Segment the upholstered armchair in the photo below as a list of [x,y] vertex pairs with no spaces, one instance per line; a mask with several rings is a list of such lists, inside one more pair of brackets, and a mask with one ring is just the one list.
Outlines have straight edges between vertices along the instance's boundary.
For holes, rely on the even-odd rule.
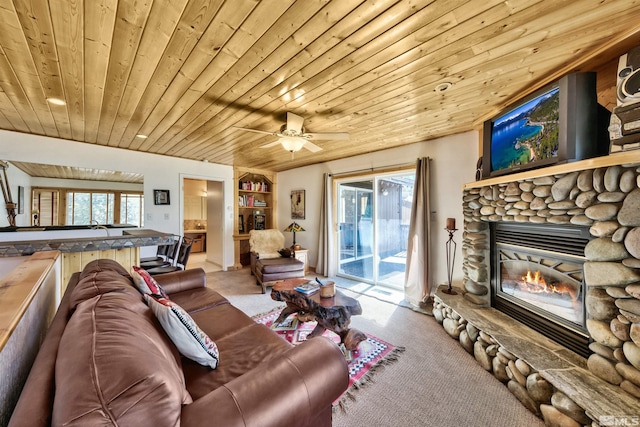
[[249,233],[250,257],[251,273],[256,276],[256,284],[262,287],[262,293],[266,293],[266,287],[273,284],[273,282],[290,278],[299,278],[304,277],[304,263],[292,257],[283,257],[278,251],[284,248],[284,236],[278,229],[268,229],[266,230],[251,230]]

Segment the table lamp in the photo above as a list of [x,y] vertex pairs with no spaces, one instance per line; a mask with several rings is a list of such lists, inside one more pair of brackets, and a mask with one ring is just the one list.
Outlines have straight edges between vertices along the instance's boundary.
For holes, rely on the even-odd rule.
[[293,244],[290,249],[295,251],[296,250],[301,249],[301,246],[296,244],[296,232],[306,231],[300,225],[295,222],[293,222],[283,231],[288,232],[292,232],[293,234]]

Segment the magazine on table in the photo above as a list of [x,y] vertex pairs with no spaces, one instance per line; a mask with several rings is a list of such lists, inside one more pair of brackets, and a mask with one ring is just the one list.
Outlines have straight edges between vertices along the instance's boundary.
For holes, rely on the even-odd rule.
[[318,284],[314,282],[310,281],[311,282],[307,282],[295,287],[294,289],[298,292],[309,295],[319,291],[320,288]]

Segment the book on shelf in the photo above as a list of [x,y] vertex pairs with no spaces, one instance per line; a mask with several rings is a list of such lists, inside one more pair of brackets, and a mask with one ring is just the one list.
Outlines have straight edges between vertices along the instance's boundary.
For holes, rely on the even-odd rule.
[[320,290],[320,286],[317,283],[313,282],[307,282],[295,287],[294,289],[298,292],[308,295],[310,295]]
[[238,205],[241,207],[267,207],[267,202],[263,200],[257,199],[252,195],[241,195],[238,199]]
[[257,182],[247,181],[245,182],[240,182],[239,185],[239,189],[243,191],[269,192],[269,187],[267,183],[263,182]]

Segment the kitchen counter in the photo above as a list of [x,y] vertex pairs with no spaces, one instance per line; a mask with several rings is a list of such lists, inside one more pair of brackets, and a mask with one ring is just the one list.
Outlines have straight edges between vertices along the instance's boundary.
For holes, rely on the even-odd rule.
[[[66,225],[44,226],[14,226],[0,227],[0,233],[11,232],[36,231],[57,231],[80,230],[93,229],[97,226],[94,224],[92,225]],[[99,226],[109,229],[118,228],[138,228],[134,225],[128,224],[100,224]]]
[[155,246],[173,243],[174,235],[148,229],[129,229],[121,231],[119,235],[109,236],[103,229],[91,230],[95,234],[91,237],[73,233],[66,237],[48,238],[44,235],[45,231],[31,232],[12,234],[17,240],[0,242],[0,257],[5,257],[29,255],[37,252],[57,250],[63,253],[97,251],[113,250],[127,248],[137,248],[147,246]]

